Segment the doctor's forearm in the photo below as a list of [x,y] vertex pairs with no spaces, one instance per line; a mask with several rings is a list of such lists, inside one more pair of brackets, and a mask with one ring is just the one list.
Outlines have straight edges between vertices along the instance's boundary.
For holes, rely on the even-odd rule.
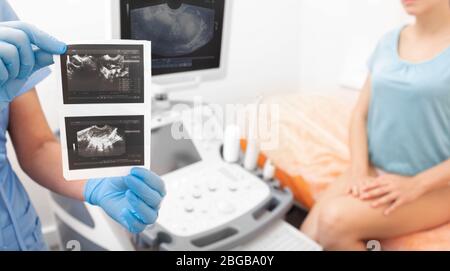
[[426,193],[427,192],[450,186],[450,160],[448,160],[440,164],[439,165],[421,173],[414,177],[422,187]]
[[41,185],[51,190],[66,196],[76,199],[83,200],[84,181],[78,182],[68,182],[64,180],[62,173],[62,166],[60,145],[49,127],[39,101],[36,91],[34,89],[14,99],[10,106],[10,112],[9,131],[21,168],[35,181]]
[[55,140],[51,141],[48,141],[41,145],[41,147],[35,151],[32,157],[24,168],[25,172],[35,181],[41,185],[59,194],[78,200],[84,201],[83,191],[84,191],[85,180],[81,181],[66,181],[62,174],[62,166],[60,144]]

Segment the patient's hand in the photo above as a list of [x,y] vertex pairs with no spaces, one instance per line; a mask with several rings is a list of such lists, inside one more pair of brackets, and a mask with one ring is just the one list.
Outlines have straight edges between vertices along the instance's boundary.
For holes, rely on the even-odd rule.
[[348,187],[346,191],[348,194],[358,198],[361,196],[362,188],[368,185],[373,182],[376,178],[372,176],[366,175],[350,175],[349,179],[348,180]]
[[360,198],[363,200],[372,200],[372,207],[377,208],[386,205],[388,206],[384,212],[385,215],[389,215],[401,206],[416,200],[424,194],[425,192],[421,185],[412,177],[407,177],[391,174],[387,174],[379,177],[374,181],[363,186],[361,190],[361,194]]

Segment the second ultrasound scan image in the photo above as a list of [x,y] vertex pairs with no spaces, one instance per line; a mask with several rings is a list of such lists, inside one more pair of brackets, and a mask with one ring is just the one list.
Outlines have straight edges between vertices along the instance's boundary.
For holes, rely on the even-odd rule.
[[61,64],[63,92],[64,104],[82,104],[105,103],[144,103],[144,72],[143,49],[142,45],[126,45],[96,44],[94,45],[70,45],[66,53],[61,56]]
[[144,165],[144,116],[98,116],[94,117],[66,117],[65,120],[69,166],[69,170],[111,167],[117,167],[135,165]]

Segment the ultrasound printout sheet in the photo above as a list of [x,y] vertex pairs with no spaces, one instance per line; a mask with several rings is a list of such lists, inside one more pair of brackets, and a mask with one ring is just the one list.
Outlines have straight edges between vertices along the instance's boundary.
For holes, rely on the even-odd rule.
[[60,90],[59,108],[63,165],[63,173],[66,180],[75,180],[128,175],[132,167],[139,167],[150,168],[151,104],[151,47],[150,42],[142,41],[119,41],[112,41],[91,42],[80,44],[70,44],[66,53],[55,58],[58,76],[58,86]]

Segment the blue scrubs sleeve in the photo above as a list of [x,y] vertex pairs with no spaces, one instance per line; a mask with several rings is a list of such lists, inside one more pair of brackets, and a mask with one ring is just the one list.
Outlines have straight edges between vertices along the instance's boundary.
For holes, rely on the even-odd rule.
[[[9,115],[9,110],[0,111],[0,250],[46,250],[47,248],[42,234],[41,223],[24,187],[13,170],[8,160],[6,150],[6,132],[8,125]],[[16,97],[23,94],[31,89],[50,74],[50,68],[44,68],[32,74],[25,83],[21,83],[21,87],[18,92],[14,94]],[[18,20],[17,16],[7,1],[0,0],[0,21],[7,21]]]
[[17,94],[16,97],[17,97],[25,93],[30,90],[50,75],[51,71],[48,67],[44,68],[43,68],[33,73],[29,78],[26,83],[25,83]]

